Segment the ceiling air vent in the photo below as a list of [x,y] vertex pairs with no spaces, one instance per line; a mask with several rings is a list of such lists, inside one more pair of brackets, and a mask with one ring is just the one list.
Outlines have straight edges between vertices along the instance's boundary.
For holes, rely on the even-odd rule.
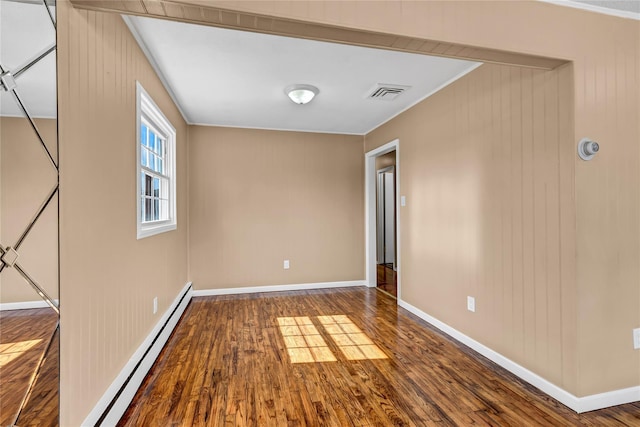
[[380,100],[393,100],[405,91],[411,88],[411,86],[396,85],[388,84],[383,84],[379,83],[368,94],[367,98],[371,99]]

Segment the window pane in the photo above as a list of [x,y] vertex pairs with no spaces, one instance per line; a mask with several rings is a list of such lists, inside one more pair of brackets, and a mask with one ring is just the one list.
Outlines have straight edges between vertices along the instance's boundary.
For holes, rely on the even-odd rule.
[[145,200],[145,221],[153,221],[153,199],[147,198]]
[[161,182],[161,190],[159,198],[167,200],[169,199],[169,180],[167,179],[162,179]]
[[141,156],[141,165],[145,166],[147,165],[148,157],[148,153],[146,149],[142,147],[140,148]]
[[153,199],[153,209],[154,220],[158,220],[160,219],[159,212],[159,200],[157,199]]
[[154,132],[150,130],[149,133],[149,146],[151,150],[155,150],[155,134]]
[[160,197],[160,179],[158,178],[153,178],[153,196],[156,198]]
[[158,155],[162,157],[164,156],[164,150],[165,143],[164,139],[159,138],[158,141],[158,145],[157,147],[158,151]]
[[160,200],[160,218],[164,220],[168,220],[169,218],[169,204],[168,200]]
[[145,174],[145,186],[144,195],[148,196],[152,196],[152,185],[153,177]]
[[154,138],[153,147],[154,153],[157,153],[158,149],[158,140],[157,135],[154,134]]
[[143,222],[145,221],[145,211],[146,213],[145,206],[145,197],[143,196],[141,197],[140,206],[140,212],[141,216],[140,221]]
[[162,158],[158,157],[156,157],[156,166],[155,170],[160,173],[164,173],[164,170]]
[[146,125],[143,123],[141,123],[140,140],[140,141],[142,145],[146,145],[147,143],[147,133],[148,129]]

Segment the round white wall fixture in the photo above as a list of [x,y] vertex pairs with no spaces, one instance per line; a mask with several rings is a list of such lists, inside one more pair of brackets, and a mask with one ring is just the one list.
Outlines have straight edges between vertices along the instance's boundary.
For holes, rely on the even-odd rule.
[[580,139],[578,146],[578,153],[580,158],[586,161],[591,160],[599,150],[599,145],[598,143],[587,138]]

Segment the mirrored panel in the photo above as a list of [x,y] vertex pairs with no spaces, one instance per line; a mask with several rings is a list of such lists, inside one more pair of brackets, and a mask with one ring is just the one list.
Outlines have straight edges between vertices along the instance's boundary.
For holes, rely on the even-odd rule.
[[47,0],[0,0],[0,330],[0,426],[57,426],[59,422],[59,326],[58,231],[58,156],[57,121],[55,1]]

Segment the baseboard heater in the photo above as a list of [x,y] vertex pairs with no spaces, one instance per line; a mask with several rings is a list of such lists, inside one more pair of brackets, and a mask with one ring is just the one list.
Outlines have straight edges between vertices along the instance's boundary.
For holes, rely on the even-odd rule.
[[92,411],[82,424],[84,426],[104,427],[115,426],[129,406],[139,387],[158,356],[185,310],[191,299],[192,293],[192,284],[188,282],[161,319],[131,358]]

